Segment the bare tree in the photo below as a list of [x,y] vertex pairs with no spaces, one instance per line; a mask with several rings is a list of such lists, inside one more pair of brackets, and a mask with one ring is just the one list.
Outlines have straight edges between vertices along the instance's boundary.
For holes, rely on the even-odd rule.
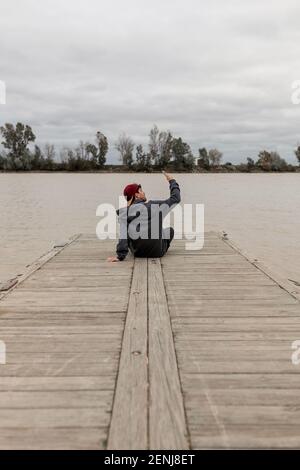
[[262,170],[267,171],[282,171],[286,169],[287,165],[286,161],[282,158],[280,156],[277,152],[271,152],[264,150],[259,153],[257,164]]
[[47,143],[46,143],[44,147],[44,157],[49,161],[54,161],[55,157],[55,149],[54,145]]
[[143,146],[141,144],[136,147],[136,167],[138,171],[149,171],[151,167],[151,158],[149,153],[144,152]]
[[210,165],[208,152],[206,148],[200,148],[199,151],[199,158],[197,162],[197,163],[199,167],[204,169],[209,170]]
[[217,149],[216,148],[209,150],[208,156],[210,163],[212,167],[216,167],[220,165],[222,158],[223,154]]
[[295,154],[297,159],[299,163],[300,166],[300,147],[299,145],[295,151]]
[[87,158],[91,161],[92,161],[95,166],[97,166],[98,160],[98,150],[96,146],[96,145],[88,143],[86,145],[86,150]]
[[82,140],[79,143],[78,147],[76,148],[76,152],[79,158],[81,158],[83,160],[87,158],[86,145]]
[[255,163],[253,159],[249,157],[247,159],[247,168],[250,170],[254,168],[255,168]]
[[128,167],[132,167],[131,166],[133,162],[133,153],[135,145],[134,141],[128,136],[124,133],[119,136],[118,140],[115,145],[115,147],[118,151],[120,154],[120,159],[123,165]]
[[96,138],[98,146],[98,151],[99,149],[98,156],[98,163],[102,168],[105,164],[106,160],[106,155],[108,151],[108,141],[105,135],[99,131],[98,131],[96,135]]
[[177,170],[188,169],[192,169],[194,166],[194,158],[190,146],[180,138],[172,138],[172,156],[174,165]]
[[158,165],[163,168],[163,167],[167,166],[171,159],[172,155],[172,145],[173,139],[172,134],[168,131],[166,132],[160,132],[159,135],[158,140],[159,156],[158,161]]
[[158,125],[154,125],[152,129],[150,130],[149,139],[149,151],[151,158],[151,159],[154,164],[158,164],[159,156],[159,130],[157,126]]

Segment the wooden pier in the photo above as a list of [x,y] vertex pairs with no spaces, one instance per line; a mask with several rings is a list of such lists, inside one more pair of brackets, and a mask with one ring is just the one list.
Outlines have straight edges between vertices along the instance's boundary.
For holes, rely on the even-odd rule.
[[292,343],[300,338],[300,294],[285,282],[275,278],[260,264],[250,261],[232,244],[217,233],[210,232],[205,235],[205,247],[199,251],[185,251],[185,241],[175,241],[166,257],[159,259],[134,259],[130,255],[125,262],[109,264],[106,260],[115,250],[115,241],[100,242],[93,236],[78,236],[55,248],[29,268],[25,274],[0,294],[0,340],[6,344],[6,364],[0,364],[0,449],[184,449],[235,448],[300,448],[300,366],[292,363]]

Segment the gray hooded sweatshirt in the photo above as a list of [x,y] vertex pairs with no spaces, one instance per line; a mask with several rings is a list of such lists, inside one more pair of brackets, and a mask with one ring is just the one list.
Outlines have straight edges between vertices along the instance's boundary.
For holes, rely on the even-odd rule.
[[162,228],[163,220],[166,215],[181,201],[180,189],[178,184],[174,178],[169,182],[170,186],[170,197],[165,200],[157,200],[145,202],[137,198],[132,205],[118,210],[117,214],[119,218],[120,226],[120,238],[116,249],[117,256],[120,261],[124,260],[130,249],[135,257],[162,257],[166,252],[170,243],[170,231]]

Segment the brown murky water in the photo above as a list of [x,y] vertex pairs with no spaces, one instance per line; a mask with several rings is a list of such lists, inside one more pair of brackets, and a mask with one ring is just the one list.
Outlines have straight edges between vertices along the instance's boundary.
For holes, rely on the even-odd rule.
[[[94,233],[97,224],[96,209],[101,202],[108,202],[117,205],[123,186],[134,181],[141,183],[148,197],[153,199],[168,197],[168,185],[162,175],[129,174],[116,175],[82,174],[0,174],[0,282],[23,272],[25,267],[51,248],[55,242],[67,238],[75,233],[86,232]],[[284,277],[300,281],[300,174],[226,174],[192,175],[178,174],[176,178],[182,188],[182,203],[205,203],[205,230],[225,230],[235,242],[251,256],[260,259],[274,271]]]

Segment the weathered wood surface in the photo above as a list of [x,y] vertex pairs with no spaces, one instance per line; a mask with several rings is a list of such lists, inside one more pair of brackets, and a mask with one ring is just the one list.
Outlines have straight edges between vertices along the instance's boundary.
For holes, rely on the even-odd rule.
[[149,443],[151,449],[188,449],[189,445],[186,419],[174,343],[169,311],[166,296],[162,273],[160,259],[148,259],[148,296],[149,318],[149,432]]
[[24,273],[19,276],[4,283],[0,284],[0,300],[4,298],[10,291],[18,286],[31,276],[34,272],[38,271],[41,267],[58,254],[67,246],[77,239],[81,235],[74,235],[68,240],[63,243],[54,246],[50,251],[43,255],[33,263],[27,267]]
[[189,449],[186,419],[170,320],[162,274],[160,260],[156,259],[136,259],[135,263],[126,324],[124,334],[121,358],[108,445],[108,449]]
[[199,251],[186,251],[184,241],[175,240],[166,256],[160,260],[133,259],[130,255],[124,263],[107,264],[106,259],[115,249],[114,241],[100,242],[93,236],[72,237],[67,245],[60,244],[28,269],[16,286],[0,294],[0,339],[6,343],[7,365],[0,365],[0,449],[106,449],[271,448],[300,448],[300,367],[292,364],[292,342],[300,339],[300,317],[299,288],[275,277],[259,262],[249,260],[235,245],[212,232],[206,234],[204,248]]
[[148,449],[148,443],[148,335],[147,331],[148,327],[147,296],[147,259],[135,259],[126,323],[124,332],[122,352],[121,357],[119,371],[108,443],[108,449]]
[[188,425],[192,448],[300,448],[300,367],[292,364],[292,342],[300,338],[300,313],[299,294],[295,288],[288,288],[287,283],[272,277],[271,273],[256,261],[252,263],[233,245],[216,234],[212,233],[206,236],[203,250],[186,254],[184,250],[184,242],[177,240],[166,258],[161,259],[183,392]]
[[115,247],[113,242],[102,243],[94,237],[80,236],[64,247],[57,247],[28,270],[22,282],[0,301],[0,339],[6,343],[7,364],[0,366],[0,449],[102,449],[106,448],[117,375],[131,281],[132,259],[124,264],[107,265],[106,259]]

